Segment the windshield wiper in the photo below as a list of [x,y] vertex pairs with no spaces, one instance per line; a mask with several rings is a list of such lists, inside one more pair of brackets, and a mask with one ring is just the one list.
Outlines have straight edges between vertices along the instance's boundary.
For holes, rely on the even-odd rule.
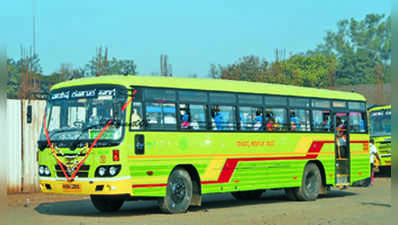
[[[48,146],[50,147],[52,146],[49,146],[48,141],[49,140],[40,140],[38,146],[39,149],[42,150],[43,150]],[[56,130],[52,132],[51,131],[51,135],[49,131],[48,133],[48,135],[50,142],[51,140],[54,135],[68,131],[71,131],[69,130]]]

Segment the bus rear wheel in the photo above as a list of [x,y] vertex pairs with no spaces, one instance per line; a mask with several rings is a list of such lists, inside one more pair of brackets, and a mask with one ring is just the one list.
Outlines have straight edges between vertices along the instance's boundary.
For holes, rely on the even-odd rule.
[[191,203],[193,188],[191,177],[187,171],[181,168],[177,168],[170,174],[167,185],[166,196],[159,200],[159,206],[162,211],[168,213],[182,213],[186,211]]
[[102,212],[114,212],[120,209],[123,204],[125,200],[125,198],[121,196],[116,196],[108,195],[110,196],[98,195],[91,195],[91,200],[93,204],[96,209]]
[[297,200],[304,201],[312,201],[316,200],[320,192],[321,186],[322,185],[321,176],[319,169],[317,165],[313,163],[310,163],[305,166],[303,174],[301,186],[292,190],[295,192],[294,194],[297,199]]
[[255,200],[260,198],[261,196],[265,191],[266,190],[255,190],[253,191],[245,191],[231,192],[232,195],[235,199],[240,200]]

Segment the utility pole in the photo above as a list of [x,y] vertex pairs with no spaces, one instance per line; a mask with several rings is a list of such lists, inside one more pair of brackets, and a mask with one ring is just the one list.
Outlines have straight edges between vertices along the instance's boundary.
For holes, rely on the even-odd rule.
[[36,88],[36,82],[33,73],[33,66],[36,54],[36,35],[35,16],[35,0],[32,0],[32,27],[33,29],[32,36],[33,34],[32,43],[33,41],[32,45],[30,65],[30,70],[29,89],[28,93],[29,97],[29,104],[30,102],[30,98],[32,90],[32,84],[34,81],[34,85]]
[[163,76],[173,76],[172,73],[172,65],[168,63],[168,55],[166,54],[161,54],[160,57],[160,75]]

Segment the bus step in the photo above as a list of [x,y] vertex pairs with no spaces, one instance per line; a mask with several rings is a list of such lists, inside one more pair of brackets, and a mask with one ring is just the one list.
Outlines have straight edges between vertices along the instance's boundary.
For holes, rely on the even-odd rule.
[[336,177],[348,177],[350,175],[346,174],[340,174],[336,175]]
[[340,183],[335,185],[337,186],[335,187],[340,188],[345,188],[351,184],[347,183]]

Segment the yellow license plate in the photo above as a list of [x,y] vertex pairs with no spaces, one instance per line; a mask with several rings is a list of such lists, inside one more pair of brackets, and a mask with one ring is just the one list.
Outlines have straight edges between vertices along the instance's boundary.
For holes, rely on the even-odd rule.
[[67,192],[81,192],[81,185],[79,184],[63,184],[62,186],[64,191]]

